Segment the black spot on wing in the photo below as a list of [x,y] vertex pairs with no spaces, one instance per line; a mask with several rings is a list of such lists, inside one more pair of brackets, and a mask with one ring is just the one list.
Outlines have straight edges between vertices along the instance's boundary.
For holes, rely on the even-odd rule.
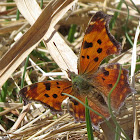
[[85,49],[93,47],[93,43],[91,42],[89,43],[85,41],[83,47],[83,49]]
[[51,84],[52,83],[44,83],[44,84],[46,88],[46,90],[50,90]]
[[44,94],[44,96],[48,98],[49,97],[51,97],[47,94]]
[[61,96],[65,96],[65,95],[61,93]]
[[87,55],[87,59],[89,59],[89,55]]
[[53,98],[57,98],[58,97],[57,94],[53,94]]
[[105,70],[104,70],[103,74],[106,76],[110,75],[109,74],[109,71]]
[[93,61],[98,62],[99,58],[97,57],[93,59],[95,60]]
[[98,38],[97,42],[100,46],[102,43],[103,42],[99,39]]
[[112,84],[108,84],[108,85],[111,89],[113,86]]
[[69,97],[70,101],[74,103],[74,105],[78,105],[80,103],[78,102],[74,99],[70,97],[70,99]]
[[103,52],[102,51],[102,48],[98,48],[97,51],[99,53]]
[[78,105],[79,103],[75,100],[73,100],[74,105]]
[[102,77],[103,82],[104,80],[106,79]]

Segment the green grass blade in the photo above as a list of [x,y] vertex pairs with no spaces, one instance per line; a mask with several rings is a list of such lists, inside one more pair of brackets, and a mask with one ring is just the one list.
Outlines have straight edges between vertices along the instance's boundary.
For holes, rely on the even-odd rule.
[[[94,140],[93,133],[91,120],[90,116],[90,112],[88,108],[86,106],[85,110],[86,122],[88,136],[88,140]],[[85,102],[88,107],[88,101],[86,96]]]
[[[112,18],[110,22],[110,30],[112,30],[114,26],[116,21],[119,14],[119,12],[115,12],[113,17]],[[118,10],[120,10],[122,6],[122,3],[124,2],[120,1],[117,7]]]
[[[6,101],[6,97],[8,92],[7,89],[8,85],[8,81],[6,81],[4,85],[3,84],[0,96],[0,102],[5,102]],[[2,112],[4,110],[3,107],[0,107],[0,112]],[[0,123],[3,123],[2,118],[2,116],[0,116]]]
[[131,45],[132,47],[133,45],[133,43],[127,32],[128,29],[127,28],[129,17],[129,8],[126,2],[124,1],[126,0],[122,0],[123,2],[126,6],[128,15],[127,16],[126,23],[124,27],[125,29],[125,34],[127,39]]
[[41,9],[43,9],[43,0],[41,0],[41,4],[40,5]]
[[76,24],[72,24],[68,34],[68,36],[67,40],[72,43],[73,41],[74,43],[74,33],[75,35],[77,25]]
[[28,65],[29,59],[29,54],[26,59],[24,69],[22,78],[21,83],[21,88],[25,87],[24,86],[24,82],[26,70]]
[[119,140],[119,135],[117,134],[119,134],[119,130],[117,126],[116,127],[116,131],[117,133],[115,133],[115,140]]
[[133,5],[139,14],[140,14],[140,11],[138,7],[137,7],[133,1],[134,0],[130,0]]
[[19,20],[19,17],[20,13],[18,9],[17,8],[16,16],[16,20]]
[[[24,86],[24,83],[25,75],[28,64],[29,58],[29,54],[26,59],[24,68],[23,75],[21,81],[21,88],[25,87]],[[20,96],[20,102],[22,102],[22,98]]]
[[[40,52],[36,50],[34,50],[31,52],[31,56],[32,54],[33,56],[38,58],[42,60],[43,61],[47,62],[51,62],[51,60],[47,57],[46,56],[44,52]],[[42,43],[43,43],[43,42],[42,41]]]
[[2,85],[2,90],[0,96],[0,102],[5,102],[6,100],[6,96],[8,92],[7,91],[8,86],[8,82],[7,80],[3,86]]

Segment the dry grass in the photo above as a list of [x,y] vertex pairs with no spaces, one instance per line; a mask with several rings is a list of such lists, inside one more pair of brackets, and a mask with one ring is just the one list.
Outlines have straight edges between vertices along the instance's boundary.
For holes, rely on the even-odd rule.
[[[46,0],[43,6],[43,13],[38,3],[34,0],[30,1],[26,0],[22,1],[18,0],[14,3],[7,3],[1,2],[0,5],[0,80],[1,91],[0,104],[0,126],[1,134],[0,139],[22,139],[49,139],[47,140],[56,139],[87,139],[86,123],[74,123],[74,119],[64,109],[64,115],[55,114],[51,114],[49,109],[44,108],[43,106],[35,103],[31,105],[27,105],[22,108],[23,104],[19,100],[18,90],[20,90],[22,73],[24,68],[25,58],[30,54],[29,64],[25,76],[25,83],[28,84],[49,79],[67,77],[65,70],[69,69],[72,71],[77,72],[77,57],[82,41],[84,31],[91,16],[97,11],[102,10],[109,14],[114,14],[115,11],[120,13],[116,21],[114,21],[115,25],[112,31],[111,31],[122,44],[123,50],[119,56],[109,58],[108,62],[118,62],[128,69],[133,68],[131,71],[137,66],[134,76],[132,72],[130,76],[136,77],[130,79],[137,92],[135,96],[131,96],[125,101],[125,105],[117,116],[117,120],[123,129],[131,139],[137,140],[139,138],[140,112],[140,97],[138,93],[140,92],[140,76],[139,72],[140,66],[140,48],[138,34],[139,36],[139,31],[135,32],[138,25],[139,12],[130,1],[125,1],[129,9],[129,15],[128,24],[126,24],[126,20],[128,13],[126,6],[123,2],[121,10],[117,9],[117,4],[114,0],[105,1],[99,0],[101,1],[81,0],[77,1],[67,0],[66,1],[60,0],[50,2]],[[68,31],[72,23],[77,25],[74,42],[70,44],[67,40]],[[105,132],[105,125],[101,125],[100,131],[94,130],[94,136],[101,140],[103,140],[112,132]],[[16,20],[17,6],[21,14],[19,20]],[[135,49],[132,46],[125,35],[128,35],[134,43]],[[41,44],[41,39],[46,47]],[[11,9],[7,9],[8,6],[12,6]],[[135,2],[136,7],[139,5]],[[132,51],[133,53],[133,60],[132,57]]]

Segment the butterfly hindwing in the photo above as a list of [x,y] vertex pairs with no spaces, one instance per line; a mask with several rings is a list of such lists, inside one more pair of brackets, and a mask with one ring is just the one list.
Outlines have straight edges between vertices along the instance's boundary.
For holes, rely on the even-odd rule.
[[[75,100],[71,98],[70,97],[69,110],[70,113],[73,117],[74,115],[75,120],[78,121],[85,121],[85,106],[82,105],[82,104]],[[88,102],[89,106],[90,107],[95,111],[99,113],[105,117],[108,118],[110,117],[110,114],[109,114],[107,106],[101,105],[100,103],[100,105],[96,102],[98,102],[97,100],[93,100],[90,98],[88,98]],[[96,126],[100,123],[104,121],[104,119],[100,116],[95,113],[96,112],[90,111],[90,115],[92,124],[94,124],[94,126]],[[85,101],[86,95],[78,96],[79,95],[75,96],[77,98],[84,103],[85,103]]]
[[67,80],[52,80],[54,81],[49,81],[36,83],[29,86],[25,87],[22,89],[21,89],[19,94],[22,96],[25,103],[31,100],[38,101],[45,105],[54,111],[61,111],[61,105],[62,101],[68,96],[66,96],[61,93],[63,93],[71,94],[72,91],[71,82]]
[[[108,95],[110,91],[115,84],[119,75],[120,67],[121,66],[117,63],[115,64],[110,64],[105,67],[101,67],[96,73],[91,76],[90,77],[91,81],[90,81],[101,93],[103,97],[105,97],[106,102],[107,101]],[[132,92],[135,90],[130,87],[128,76],[128,71],[126,69],[122,68],[121,71],[121,73],[119,81],[115,89],[111,94],[111,104],[112,108],[116,111],[118,111],[120,107],[121,107],[124,102],[125,98]]]
[[100,64],[104,58],[112,54],[116,54],[120,52],[120,47],[121,49],[120,43],[116,41],[114,37],[110,34],[108,25],[111,18],[111,16],[107,15],[102,12],[97,12],[91,20],[87,29],[84,37],[81,49],[78,61],[78,70],[80,75],[85,74],[91,74],[97,70]]

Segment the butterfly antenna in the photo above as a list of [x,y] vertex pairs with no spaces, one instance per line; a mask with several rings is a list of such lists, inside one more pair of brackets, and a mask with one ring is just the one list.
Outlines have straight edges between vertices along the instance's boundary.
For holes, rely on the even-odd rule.
[[[54,45],[58,51],[61,57],[68,68],[69,70],[70,68],[67,64],[65,60],[61,54],[58,48],[57,49],[57,44],[56,46],[55,42],[53,42]],[[64,68],[59,68],[61,69],[67,72],[67,70],[62,69]]]

